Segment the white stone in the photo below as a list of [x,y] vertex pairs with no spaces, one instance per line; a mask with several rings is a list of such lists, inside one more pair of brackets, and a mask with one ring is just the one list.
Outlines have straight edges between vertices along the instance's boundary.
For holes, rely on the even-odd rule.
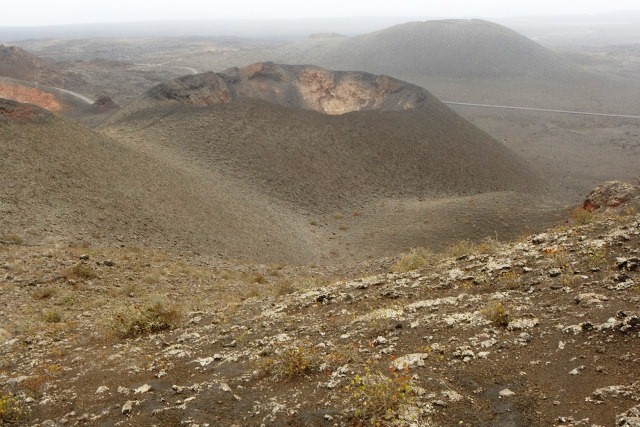
[[108,391],[110,389],[106,386],[102,386],[98,387],[95,393],[96,394],[102,394]]
[[152,390],[152,388],[150,385],[146,384],[144,385],[143,385],[134,390],[134,393],[137,394],[141,394],[146,393]]
[[499,392],[499,396],[502,398],[505,398],[514,396],[515,394],[514,392],[507,388]]
[[521,319],[516,319],[508,323],[507,329],[511,331],[519,330],[528,329],[538,326],[540,323],[539,319],[535,318],[532,319],[528,318]]
[[585,366],[583,365],[576,368],[569,372],[570,375],[579,375],[585,368]]
[[426,353],[416,353],[403,356],[396,359],[392,362],[392,367],[397,370],[402,370],[406,368],[410,368],[421,367],[425,366],[425,359],[427,359],[429,355]]
[[136,405],[136,402],[132,401],[127,401],[123,406],[121,411],[122,411],[123,416],[124,415],[130,414],[132,410],[135,403]]
[[203,367],[205,367],[209,365],[214,361],[214,357],[209,357],[205,358],[200,358],[194,361],[199,364]]

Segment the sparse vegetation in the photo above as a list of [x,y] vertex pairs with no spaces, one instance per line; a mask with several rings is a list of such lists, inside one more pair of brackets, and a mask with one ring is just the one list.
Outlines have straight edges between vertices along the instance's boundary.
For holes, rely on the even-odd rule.
[[545,254],[550,258],[552,266],[559,268],[563,270],[569,266],[570,259],[569,255],[564,247],[557,247],[553,248],[545,249]]
[[475,249],[476,245],[469,240],[461,240],[449,246],[446,250],[446,255],[456,258],[473,253],[474,249]]
[[267,358],[262,365],[262,369],[264,373],[272,376],[278,380],[290,380],[310,374],[320,366],[322,360],[315,346],[310,341],[306,340],[298,344],[285,349],[271,357]]
[[48,309],[43,312],[43,320],[47,323],[58,323],[62,322],[63,318],[63,316],[61,312],[57,310],[53,309]]
[[64,275],[67,279],[78,279],[89,280],[97,278],[97,274],[94,269],[90,266],[84,263],[81,263],[76,265],[72,268],[66,271]]
[[54,288],[50,287],[46,286],[48,287],[42,287],[38,288],[34,291],[32,295],[34,299],[41,300],[49,299],[56,295],[56,291]]
[[607,264],[607,259],[605,250],[601,249],[592,250],[587,252],[585,257],[588,268],[592,271],[596,271],[604,268]]
[[153,272],[143,276],[142,281],[145,283],[150,285],[159,283],[162,277],[160,273],[158,272]]
[[594,213],[591,211],[583,208],[581,206],[574,209],[570,214],[570,218],[573,223],[577,225],[587,225],[593,222]]
[[262,274],[258,272],[256,272],[251,275],[251,282],[257,284],[263,284],[267,282],[267,281],[266,277]]
[[482,254],[492,254],[496,252],[499,248],[499,241],[495,238],[488,238],[483,239],[480,243],[476,245],[475,252]]
[[500,302],[496,302],[491,305],[484,310],[483,314],[494,326],[499,327],[506,328],[511,320],[511,314],[509,310],[504,303]]
[[73,293],[67,292],[64,293],[56,297],[54,301],[53,300],[54,305],[65,306],[70,306],[74,305],[77,301],[76,297]]
[[509,290],[516,290],[520,286],[521,280],[521,275],[515,271],[509,270],[501,273],[498,280],[500,285],[505,288]]
[[33,397],[38,397],[42,395],[43,390],[52,379],[62,371],[62,366],[55,364],[40,364],[32,371],[31,375],[22,381],[20,385],[27,394]]
[[176,305],[164,301],[158,300],[145,304],[140,304],[130,305],[117,311],[113,316],[109,325],[111,330],[114,335],[120,338],[132,338],[143,334],[154,333],[174,328],[178,325],[182,317],[181,312]]
[[425,248],[414,248],[408,253],[402,256],[398,262],[393,266],[392,271],[398,273],[406,272],[418,269],[427,266],[433,259],[433,253]]
[[20,236],[16,234],[8,234],[10,235],[3,236],[0,240],[5,242],[9,244],[18,245],[20,245],[24,243],[24,239]]
[[0,395],[0,420],[4,426],[4,424],[10,425],[13,424],[17,424],[22,421],[26,414],[26,410],[20,401],[15,397],[3,391]]
[[499,241],[495,238],[488,237],[477,243],[467,239],[458,241],[447,247],[444,253],[448,256],[456,258],[466,255],[473,254],[491,254],[496,252],[499,248]]
[[410,375],[406,371],[398,372],[392,369],[388,375],[378,371],[373,371],[367,366],[364,375],[356,375],[353,379],[349,388],[348,402],[353,409],[353,423],[357,426],[371,426],[380,427],[392,425],[398,421],[403,407],[412,405],[415,400],[414,386]]
[[297,290],[294,284],[291,280],[283,280],[278,284],[276,289],[276,293],[278,296],[282,296],[287,295],[293,293]]

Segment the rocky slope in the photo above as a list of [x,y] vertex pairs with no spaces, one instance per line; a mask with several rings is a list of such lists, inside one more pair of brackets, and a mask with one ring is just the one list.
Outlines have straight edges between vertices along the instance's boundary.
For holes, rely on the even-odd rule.
[[[512,243],[487,242],[476,246],[461,242],[439,257],[416,251],[405,256],[342,269],[299,268],[229,264],[190,253],[174,253],[126,248],[113,249],[24,247],[4,241],[0,247],[2,310],[0,329],[0,381],[3,422],[36,425],[272,425],[371,425],[434,426],[444,425],[637,426],[640,410],[639,343],[640,217],[632,204],[624,203],[613,209],[575,210],[569,223]],[[615,194],[614,183],[596,194]]]

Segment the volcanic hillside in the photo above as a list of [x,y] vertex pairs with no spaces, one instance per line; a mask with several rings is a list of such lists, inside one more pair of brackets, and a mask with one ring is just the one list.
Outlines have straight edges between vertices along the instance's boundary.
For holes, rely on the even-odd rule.
[[[509,77],[525,75],[547,75],[555,77],[574,71],[575,67],[554,53],[531,40],[503,26],[482,20],[439,20],[435,21],[413,22],[398,25],[379,31],[351,38],[329,38],[324,46],[313,39],[303,42],[295,54],[297,61],[314,61],[324,66],[363,70],[378,73],[388,73],[393,75],[420,74],[458,78],[491,77]],[[309,49],[310,45],[316,49]]]
[[386,76],[377,76],[367,73],[330,71],[314,66],[279,65],[269,62],[252,64],[243,68],[231,68],[219,74],[211,72],[178,78],[156,86],[130,105],[111,121],[130,115],[135,111],[164,104],[177,104],[203,106],[225,103],[244,98],[253,98],[295,109],[312,110],[331,115],[343,114],[349,112],[365,110],[399,111],[423,107],[428,102],[435,102],[434,98],[421,88]]
[[538,229],[554,220],[549,207],[534,193],[543,187],[537,174],[516,155],[446,107],[421,88],[386,77],[357,73],[335,73],[313,67],[291,67],[267,63],[217,74],[194,75],[161,84],[118,113],[97,133],[36,108],[3,100],[0,197],[3,215],[0,235],[30,243],[160,246],[262,262],[331,263],[392,254],[417,246],[440,249],[458,240],[500,236],[506,238],[520,234],[523,228]]
[[257,194],[229,177],[220,178],[213,170],[203,174],[193,167],[181,169],[177,163],[168,164],[154,157],[139,153],[124,144],[112,140],[79,125],[72,124],[35,106],[0,99],[0,235],[0,239],[36,244],[42,243],[69,244],[155,246],[202,250],[230,258],[238,257],[259,258],[263,260],[286,259],[296,262],[314,259],[314,250],[320,246],[300,224],[302,220],[261,194]]
[[[552,221],[548,205],[532,194],[543,187],[536,172],[509,150],[453,112],[422,88],[387,77],[360,73],[331,72],[312,66],[292,66],[263,63],[224,72],[187,76],[156,86],[130,105],[126,106],[101,127],[103,132],[142,152],[189,170],[195,168],[217,174],[216,179],[229,179],[269,198],[306,219],[309,232],[324,243],[317,248],[323,262],[386,255],[417,246],[440,249],[457,240],[500,235],[503,239],[520,234],[523,228],[538,228]],[[219,208],[232,212],[226,205]]]
[[265,192],[305,210],[322,213],[340,208],[350,208],[379,197],[457,196],[496,191],[527,191],[538,187],[538,178],[517,156],[460,117],[423,89],[388,77],[377,77],[369,74],[332,72],[311,66],[303,67],[263,63],[218,74],[211,73],[184,77],[155,87],[129,108],[125,108],[110,122],[109,129],[149,142],[149,151],[166,150],[210,170],[221,170],[259,187]]
[[267,60],[295,64],[311,63],[332,69],[355,70],[391,75],[424,87],[441,99],[453,101],[526,106],[632,114],[639,114],[636,94],[640,88],[639,81],[610,74],[592,72],[572,61],[565,55],[550,50],[530,39],[501,25],[482,20],[435,20],[401,24],[375,32],[354,37],[340,37],[333,35],[317,35],[298,42],[267,49],[244,50],[227,54],[203,54],[186,59],[190,65],[200,69],[222,69],[229,66]]
[[55,64],[46,61],[32,54],[17,46],[7,46],[0,44],[0,76],[33,82],[36,82],[55,87],[77,87],[85,83],[81,76],[75,73],[64,72],[58,69]]

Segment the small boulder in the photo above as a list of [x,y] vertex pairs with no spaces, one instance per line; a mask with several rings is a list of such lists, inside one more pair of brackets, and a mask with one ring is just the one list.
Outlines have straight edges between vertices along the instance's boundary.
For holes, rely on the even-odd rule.
[[122,414],[125,415],[129,414],[132,412],[133,406],[137,403],[134,401],[127,401],[123,406],[121,410]]
[[515,395],[515,392],[507,388],[500,391],[499,394],[500,398],[506,398],[511,397]]
[[551,278],[552,276],[552,278],[560,276],[562,274],[562,270],[559,268],[551,268],[548,273]]

